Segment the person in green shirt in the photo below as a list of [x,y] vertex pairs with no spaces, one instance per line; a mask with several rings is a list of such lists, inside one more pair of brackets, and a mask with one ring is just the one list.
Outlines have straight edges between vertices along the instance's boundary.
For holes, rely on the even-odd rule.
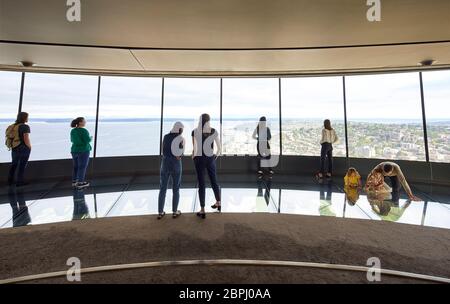
[[72,186],[82,190],[90,185],[90,183],[85,181],[85,177],[87,168],[89,163],[89,159],[91,148],[90,141],[91,143],[92,138],[89,134],[89,132],[85,129],[86,121],[83,117],[78,117],[71,122],[72,129],[70,135],[72,144],[71,151],[73,163]]

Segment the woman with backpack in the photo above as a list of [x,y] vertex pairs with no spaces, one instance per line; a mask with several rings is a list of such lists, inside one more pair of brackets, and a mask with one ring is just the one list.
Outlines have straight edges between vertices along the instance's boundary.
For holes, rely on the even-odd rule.
[[83,117],[78,117],[71,122],[72,129],[70,135],[72,144],[71,151],[72,156],[73,160],[73,169],[72,186],[78,189],[82,189],[87,187],[91,184],[85,181],[85,177],[87,168],[89,163],[89,159],[91,148],[90,141],[91,143],[92,138],[89,134],[89,132],[85,129],[86,121]]
[[[24,179],[25,170],[31,153],[30,128],[27,124],[28,120],[29,114],[25,112],[20,112],[17,116],[15,123],[9,126],[6,131],[6,145],[12,152],[12,161],[9,173],[8,184],[11,186],[15,184],[17,187],[23,186],[27,184]],[[17,182],[15,183],[15,178],[16,172],[17,170]]]

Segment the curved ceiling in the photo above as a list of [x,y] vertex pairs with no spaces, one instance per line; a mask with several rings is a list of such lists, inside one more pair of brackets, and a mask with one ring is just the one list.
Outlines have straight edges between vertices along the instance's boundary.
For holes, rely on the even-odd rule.
[[0,69],[21,69],[16,62],[24,60],[35,62],[38,66],[32,69],[53,70],[65,70],[159,74],[215,75],[323,73],[417,68],[417,63],[425,59],[436,59],[438,67],[450,66],[450,0],[381,0],[381,22],[369,22],[366,17],[367,9],[366,0],[189,0],[109,0],[81,1],[81,22],[67,22],[66,17],[66,0],[0,0]]

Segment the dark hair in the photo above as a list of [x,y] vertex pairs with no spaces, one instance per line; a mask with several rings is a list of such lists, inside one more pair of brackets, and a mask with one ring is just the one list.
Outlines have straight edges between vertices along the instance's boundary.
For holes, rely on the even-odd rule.
[[378,204],[377,205],[379,209],[379,215],[383,216],[387,216],[391,210],[391,205],[390,203],[385,201],[382,201]]
[[263,116],[262,117],[261,116],[259,120],[260,122],[265,121],[263,122],[267,121],[266,117],[264,116]]
[[355,173],[356,175],[357,171],[354,167],[350,167],[348,170],[348,173]]
[[29,114],[26,112],[20,112],[19,114],[18,112],[17,118],[15,122],[15,124],[21,124],[26,123],[27,119],[28,121]]
[[72,119],[71,126],[73,128],[74,128],[78,127],[81,122],[85,120],[85,118],[83,117],[79,117],[77,118],[73,120]]
[[387,173],[391,172],[393,168],[391,164],[384,164],[383,169],[384,172]]
[[325,119],[327,120],[324,120],[324,128],[328,130],[332,130],[333,128],[331,126],[331,121],[329,119]]
[[205,124],[210,121],[210,115],[205,113],[201,115],[201,124],[203,128]]

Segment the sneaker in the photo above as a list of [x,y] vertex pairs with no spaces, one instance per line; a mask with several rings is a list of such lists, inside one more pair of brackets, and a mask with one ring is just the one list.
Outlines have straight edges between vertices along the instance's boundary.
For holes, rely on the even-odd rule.
[[80,190],[86,188],[90,186],[90,183],[88,182],[79,182],[78,184],[77,182],[76,188]]
[[273,172],[275,171],[271,170],[270,169],[269,174],[273,175],[275,173]]
[[258,170],[257,172],[260,176],[261,174],[262,176],[263,172],[262,170]]
[[179,217],[181,215],[181,211],[179,210],[177,210],[177,211],[173,213],[172,217],[175,218]]
[[72,187],[77,187],[78,183],[77,181],[72,181]]

